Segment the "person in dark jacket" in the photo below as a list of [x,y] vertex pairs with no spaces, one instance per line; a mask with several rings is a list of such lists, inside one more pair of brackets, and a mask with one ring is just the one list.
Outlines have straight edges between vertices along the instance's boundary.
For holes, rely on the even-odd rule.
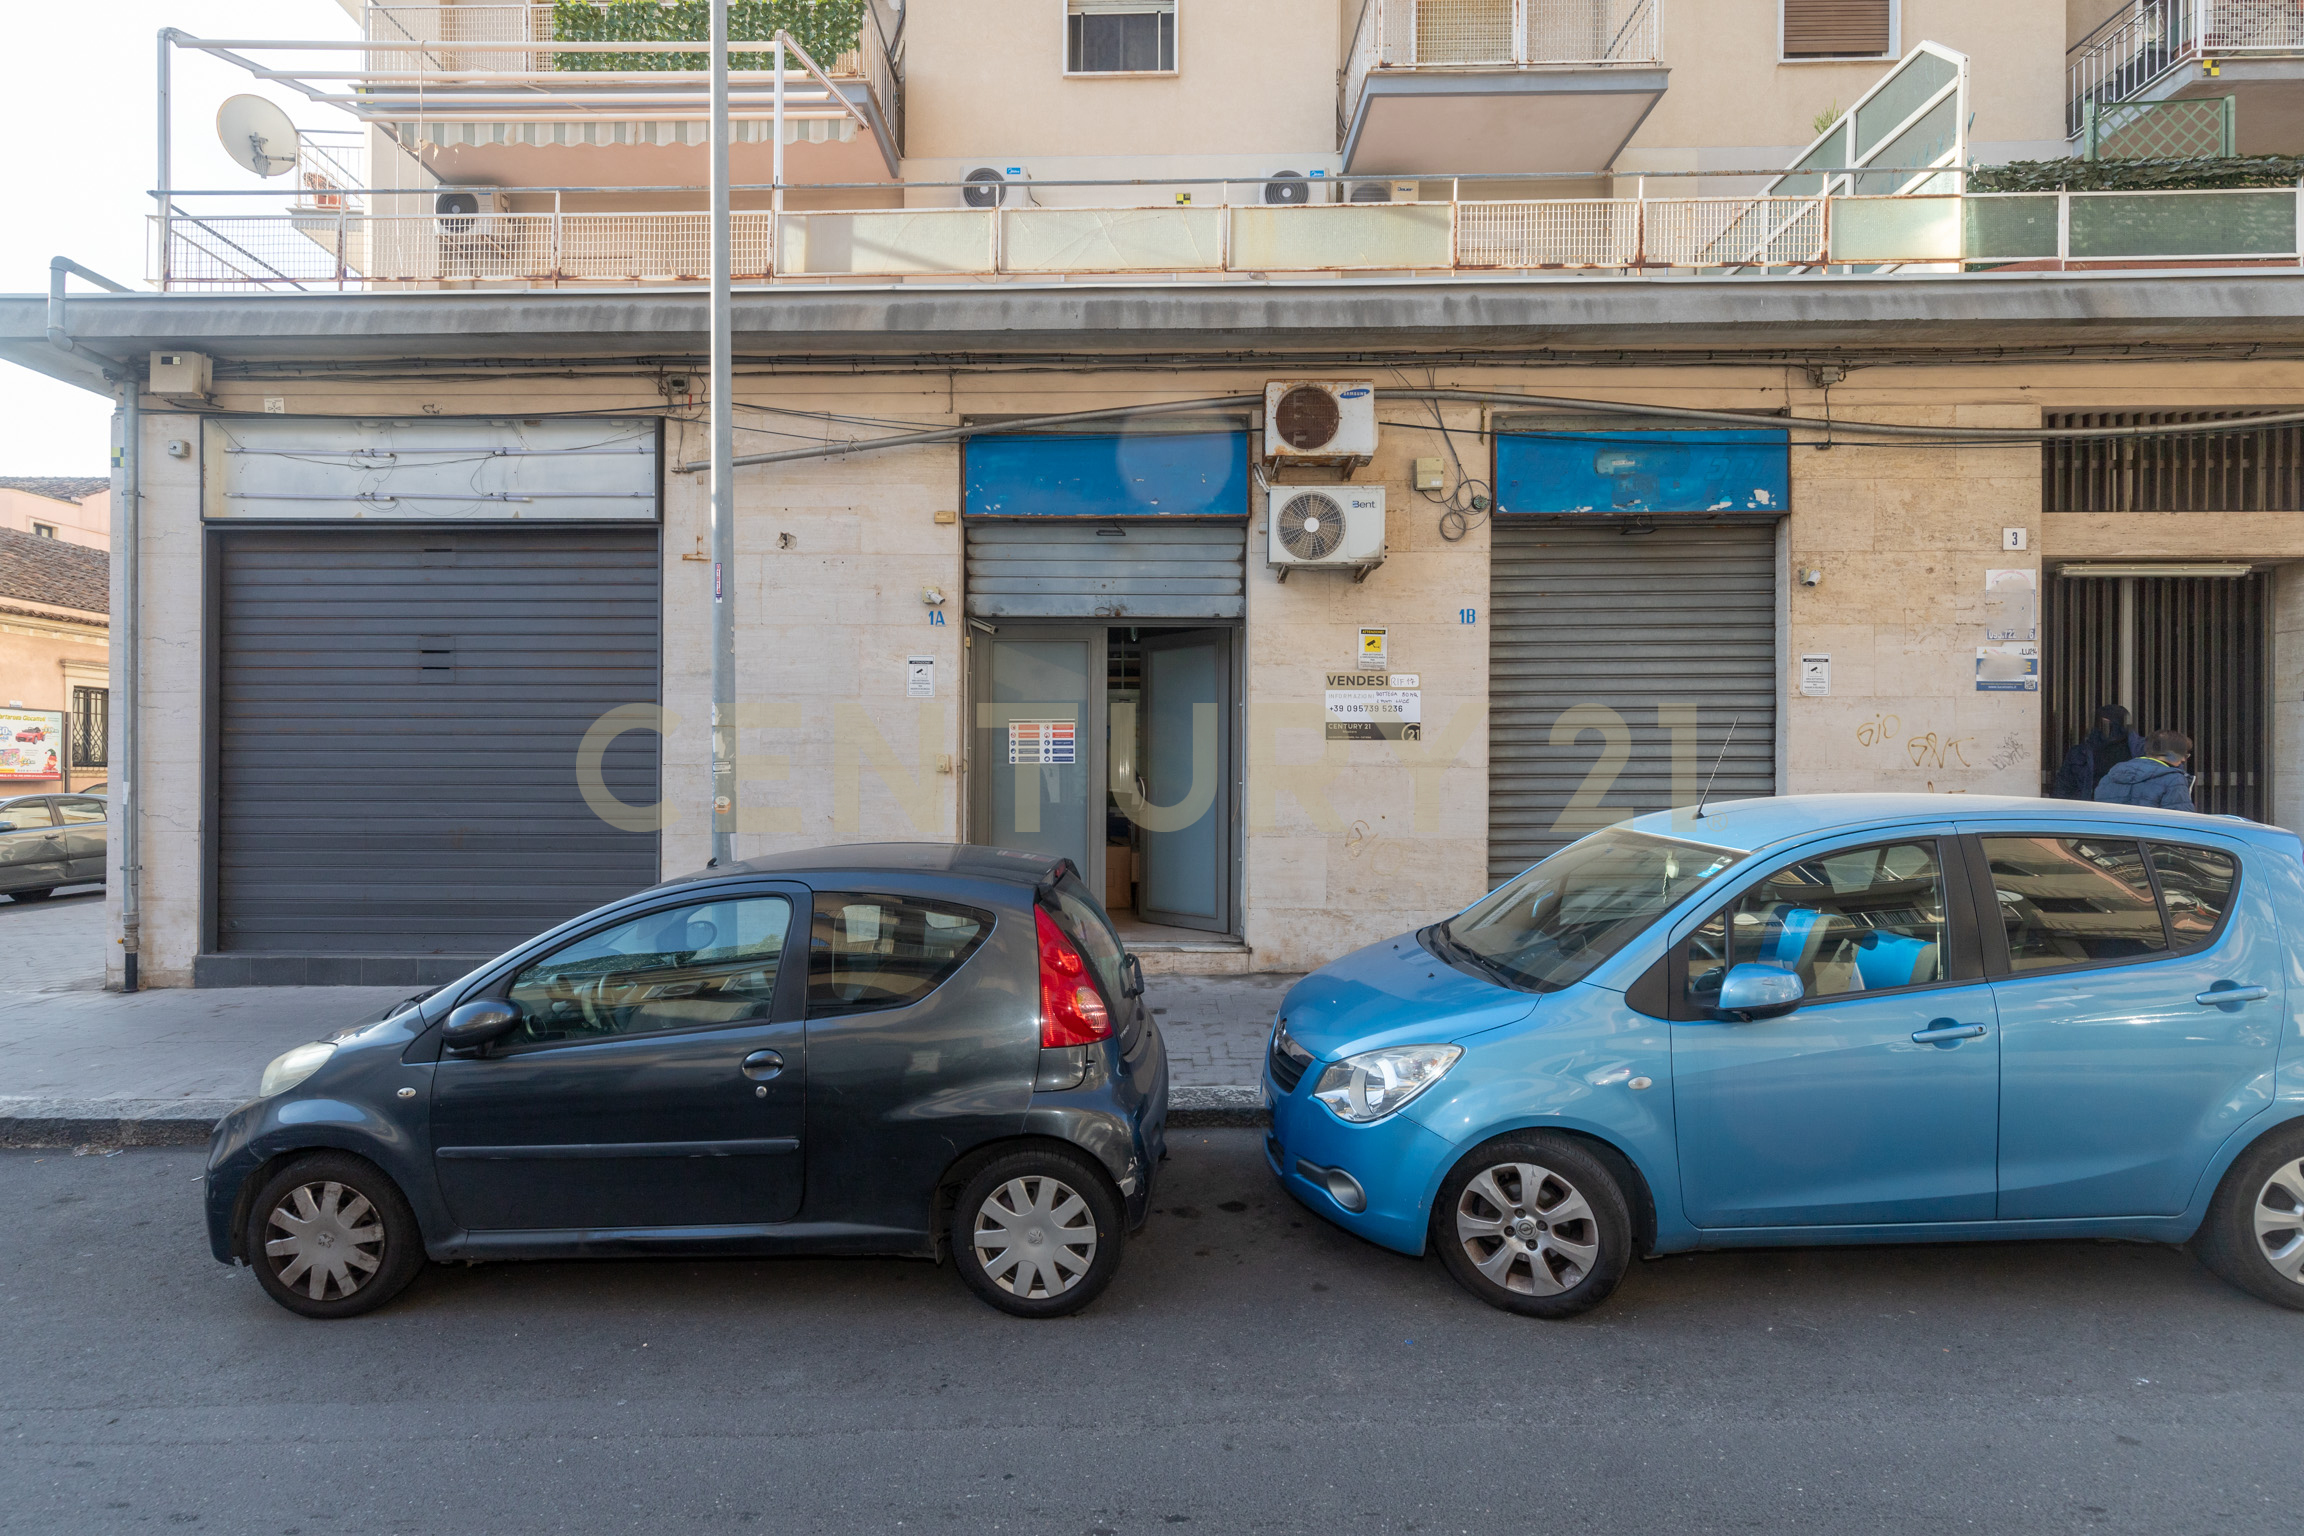
[[2189,811],[2196,809],[2190,793],[2190,777],[2185,767],[2192,746],[2188,737],[2176,731],[2157,731],[2150,738],[2150,750],[2146,755],[2128,759],[2106,772],[2093,797],[2099,802]]
[[2054,789],[2055,797],[2085,800],[2093,799],[2099,782],[2114,766],[2144,755],[2147,749],[2144,737],[2130,728],[2128,711],[2118,704],[2106,704],[2098,710],[2096,731],[2069,749]]

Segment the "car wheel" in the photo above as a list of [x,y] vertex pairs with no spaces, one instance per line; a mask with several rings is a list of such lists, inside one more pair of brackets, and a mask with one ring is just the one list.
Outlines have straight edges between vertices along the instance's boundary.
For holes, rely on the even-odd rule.
[[1086,1306],[1110,1283],[1120,1263],[1123,1228],[1121,1202],[1107,1179],[1084,1159],[1052,1151],[1031,1150],[998,1157],[974,1175],[964,1187],[954,1209],[951,1246],[962,1279],[978,1296],[996,1308],[1021,1317],[1044,1318],[1068,1315]]
[[344,1153],[320,1153],[293,1160],[266,1181],[251,1204],[244,1249],[266,1293],[279,1304],[306,1317],[333,1319],[361,1315],[386,1303],[409,1283],[425,1260],[415,1216],[395,1184],[370,1162]]
[[52,896],[54,888],[21,890],[11,893],[14,900],[20,902],[37,902],[46,900]]
[[1447,1267],[1469,1291],[1495,1307],[1529,1316],[1565,1319],[1597,1305],[1614,1290],[1628,1263],[1631,1244],[1629,1205],[1616,1179],[1600,1160],[1569,1138],[1536,1133],[1504,1137],[1487,1143],[1459,1162],[1443,1183],[1435,1209],[1433,1238]]
[[2238,1159],[2223,1180],[2193,1245],[2196,1255],[2217,1275],[2244,1291],[2281,1306],[2304,1311],[2304,1125],[2294,1125],[2265,1138]]

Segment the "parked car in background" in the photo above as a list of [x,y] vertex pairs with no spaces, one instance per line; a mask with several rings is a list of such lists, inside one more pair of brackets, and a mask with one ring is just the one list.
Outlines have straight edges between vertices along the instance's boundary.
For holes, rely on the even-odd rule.
[[0,799],[0,892],[25,902],[44,900],[60,885],[105,882],[108,802],[93,794],[36,794]]
[[2187,1243],[2214,1272],[2265,1300],[2304,1309],[2304,1052],[2292,936],[2304,932],[2304,851],[2292,833],[2235,819],[2051,800],[1862,795],[1753,800],[1641,817],[1571,844],[1448,921],[1364,949],[1304,978],[1284,999],[1268,1048],[1269,1160],[1290,1193],[1335,1224],[1407,1254],[1433,1248],[1474,1295],[1511,1311],[1558,1318],[1605,1299],[1634,1255],[1751,1246],[2098,1236]]
[[1126,1234],[1141,1225],[1164,1144],[1168,1064],[1136,964],[1068,860],[974,846],[884,843],[778,856],[669,882],[571,921],[369,1024],[287,1052],[266,1068],[257,1097],[218,1124],[207,1170],[207,1213],[214,1256],[251,1265],[273,1300],[308,1317],[349,1317],[389,1301],[425,1262],[607,1255],[898,1254],[951,1260],[968,1286],[991,1305],[1028,1318],[1075,1312],[1111,1282]]

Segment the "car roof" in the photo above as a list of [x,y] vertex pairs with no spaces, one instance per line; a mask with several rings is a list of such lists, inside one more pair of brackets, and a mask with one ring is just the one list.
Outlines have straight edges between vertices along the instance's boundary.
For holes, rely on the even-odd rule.
[[969,844],[924,842],[877,842],[791,851],[698,871],[665,884],[680,884],[746,875],[868,872],[952,874],[994,880],[1026,887],[1037,887],[1055,878],[1060,868],[1072,867],[1061,855]]
[[1624,825],[1645,833],[1754,852],[1824,834],[1920,821],[2023,821],[2036,825],[2115,821],[2170,832],[2212,830],[2257,841],[2294,843],[2294,834],[2243,819],[2115,804],[2030,797],[1912,793],[1847,793],[1799,795],[1726,801],[1706,805],[1700,818],[1687,808],[1638,816]]

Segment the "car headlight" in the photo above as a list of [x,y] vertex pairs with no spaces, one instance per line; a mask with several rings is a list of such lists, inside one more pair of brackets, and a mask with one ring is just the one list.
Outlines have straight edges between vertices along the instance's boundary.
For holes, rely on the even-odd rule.
[[1373,1122],[1395,1112],[1443,1077],[1463,1053],[1455,1045],[1414,1045],[1387,1048],[1352,1056],[1326,1068],[1315,1087],[1313,1096],[1344,1120],[1355,1123]]
[[331,1058],[337,1048],[334,1042],[317,1041],[298,1046],[280,1055],[267,1065],[260,1080],[258,1097],[269,1097],[297,1086],[314,1074]]

